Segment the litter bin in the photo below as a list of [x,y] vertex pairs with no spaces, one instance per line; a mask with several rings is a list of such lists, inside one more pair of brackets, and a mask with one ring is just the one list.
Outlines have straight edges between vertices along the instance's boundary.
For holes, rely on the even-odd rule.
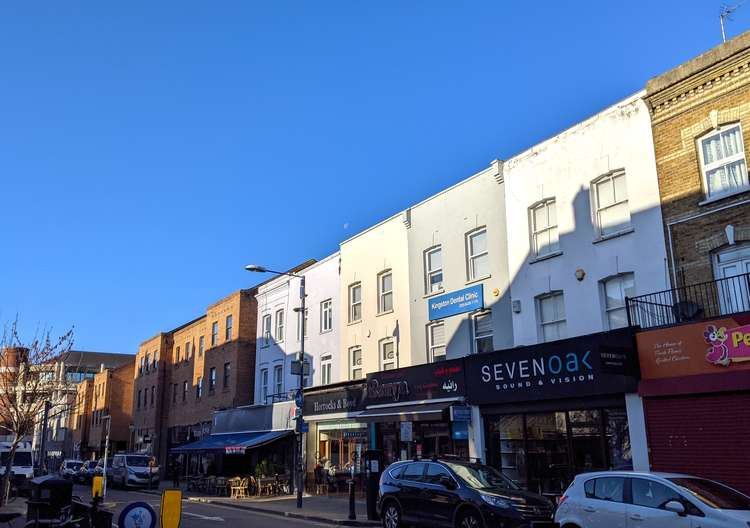
[[365,451],[364,458],[367,491],[366,492],[366,498],[367,520],[378,520],[377,506],[379,491],[379,481],[383,468],[383,454],[382,450],[373,449]]
[[30,498],[27,503],[27,521],[54,519],[65,519],[69,514],[71,509],[73,484],[72,482],[54,475],[47,475],[32,479],[30,483]]

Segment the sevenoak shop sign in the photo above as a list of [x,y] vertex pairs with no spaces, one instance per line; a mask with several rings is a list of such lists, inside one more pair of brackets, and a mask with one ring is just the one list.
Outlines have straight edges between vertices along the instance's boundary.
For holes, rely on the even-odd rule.
[[466,358],[466,371],[468,402],[474,404],[486,404],[631,392],[637,389],[637,366],[632,333],[629,328],[536,345],[471,356]]
[[479,284],[474,286],[457,291],[444,294],[428,299],[428,308],[429,320],[436,320],[483,308],[483,286]]

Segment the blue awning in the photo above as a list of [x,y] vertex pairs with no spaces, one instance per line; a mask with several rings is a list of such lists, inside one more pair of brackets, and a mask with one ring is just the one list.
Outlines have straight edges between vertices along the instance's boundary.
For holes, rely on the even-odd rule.
[[282,431],[270,431],[227,433],[212,434],[195,442],[170,449],[172,453],[187,453],[205,451],[223,451],[228,454],[239,454],[244,453],[246,449],[258,447],[291,435],[293,431],[287,430]]

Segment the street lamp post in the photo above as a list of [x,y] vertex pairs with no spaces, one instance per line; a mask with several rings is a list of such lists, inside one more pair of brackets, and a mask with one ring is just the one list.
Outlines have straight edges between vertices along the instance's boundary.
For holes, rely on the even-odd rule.
[[303,455],[304,451],[303,444],[302,422],[303,418],[304,395],[303,391],[304,385],[304,352],[306,325],[305,313],[306,309],[305,277],[294,273],[274,271],[258,265],[249,265],[244,268],[249,272],[270,273],[288,276],[300,279],[300,304],[299,313],[301,313],[301,328],[300,349],[297,356],[297,360],[299,364],[299,396],[294,400],[298,406],[297,417],[297,431],[296,482],[297,508],[302,509],[302,500],[303,476],[304,472],[303,463]]
[[104,457],[103,466],[103,475],[102,473],[103,480],[102,495],[102,499],[106,499],[107,483],[107,463],[109,442],[110,438],[111,424],[111,415],[107,414],[101,418],[107,422],[107,427],[105,439]]

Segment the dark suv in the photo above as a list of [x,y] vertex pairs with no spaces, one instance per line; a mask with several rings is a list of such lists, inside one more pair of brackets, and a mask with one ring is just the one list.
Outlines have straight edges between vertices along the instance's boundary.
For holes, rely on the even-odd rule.
[[385,528],[397,528],[405,524],[411,524],[463,528],[545,528],[558,526],[553,522],[554,506],[551,501],[537,494],[522,490],[512,481],[491,467],[481,464],[449,459],[426,460],[397,462],[389,466],[381,476],[379,490],[379,513]]

